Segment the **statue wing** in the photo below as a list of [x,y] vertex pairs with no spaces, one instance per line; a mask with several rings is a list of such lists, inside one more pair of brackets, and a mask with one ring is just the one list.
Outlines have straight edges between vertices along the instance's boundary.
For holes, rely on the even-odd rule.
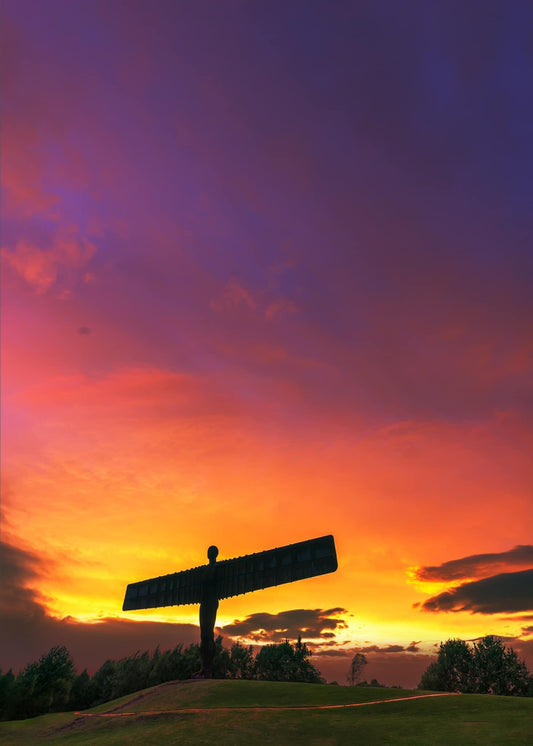
[[[338,566],[334,540],[332,534],[322,537],[293,544],[216,563],[216,596],[221,599],[324,574],[334,572]],[[207,564],[191,569],[130,584],[127,587],[123,607],[124,611],[161,607],[175,605],[198,604],[202,602],[202,592]]]
[[124,611],[135,610],[176,605],[197,604],[201,602],[202,585],[206,565],[179,572],[129,584],[127,587],[123,607]]
[[228,560],[217,562],[217,597],[221,599],[328,573],[335,571],[338,566],[334,540],[332,534],[322,537]]

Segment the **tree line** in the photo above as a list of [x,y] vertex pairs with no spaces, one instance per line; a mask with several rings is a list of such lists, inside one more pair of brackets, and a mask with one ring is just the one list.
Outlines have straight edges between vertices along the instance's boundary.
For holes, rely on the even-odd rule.
[[[172,650],[137,653],[117,661],[108,660],[91,676],[86,669],[78,675],[71,654],[65,646],[55,646],[36,662],[28,664],[17,676],[11,670],[4,674],[0,671],[0,720],[22,719],[52,712],[86,709],[134,692],[169,681],[192,678],[201,668],[200,649],[198,643],[185,647],[180,643]],[[311,652],[301,638],[293,645],[287,640],[281,643],[265,645],[254,655],[252,646],[245,646],[236,641],[229,649],[222,645],[222,636],[216,639],[216,655],[214,661],[214,678],[223,678],[324,683],[319,672],[310,661]]]
[[[0,671],[0,719],[21,719],[51,712],[86,709],[134,692],[169,681],[192,678],[201,668],[199,644],[178,645],[172,650],[137,653],[117,661],[108,659],[92,676],[85,670],[78,675],[71,655],[65,646],[55,646],[35,662],[29,664],[16,676],[11,670],[4,674]],[[418,688],[424,690],[521,696],[533,696],[533,677],[512,648],[507,648],[499,638],[489,636],[471,644],[459,639],[452,639],[440,644],[437,660],[429,665],[422,677]],[[214,678],[252,679],[289,682],[324,683],[319,672],[310,661],[311,653],[300,637],[294,645],[289,642],[265,645],[254,655],[253,647],[235,643],[229,649],[223,646],[221,637],[217,637],[214,664]],[[360,681],[360,675],[367,662],[365,654],[355,653],[347,677],[350,684],[361,686],[383,686],[374,679],[369,683]]]
[[511,647],[507,648],[501,640],[494,636],[488,636],[470,644],[460,639],[450,639],[440,645],[437,660],[430,664],[422,676],[419,687],[426,690],[518,696],[533,696],[533,677],[529,672],[524,662],[519,659],[516,653]]
[[[440,691],[520,696],[533,696],[533,677],[529,672],[524,662],[518,659],[516,652],[510,647],[506,647],[500,639],[494,636],[487,636],[471,644],[460,639],[450,639],[440,645],[437,660],[430,664],[422,676],[418,689],[434,691]],[[382,686],[375,678],[369,683],[360,680],[363,668],[369,663],[364,653],[357,652],[352,659],[347,676],[348,683],[353,686]]]

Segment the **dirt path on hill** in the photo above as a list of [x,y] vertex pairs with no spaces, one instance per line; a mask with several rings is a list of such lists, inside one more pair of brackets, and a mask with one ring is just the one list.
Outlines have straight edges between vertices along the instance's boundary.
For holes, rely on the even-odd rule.
[[[259,712],[268,711],[288,711],[321,710],[342,709],[414,700],[425,698],[430,698],[452,696],[459,696],[461,693],[446,692],[442,693],[427,694],[362,702],[340,704],[287,706],[283,705],[273,706],[235,706],[213,707],[195,707],[164,710],[135,712],[130,711],[118,712],[114,711],[106,713],[87,713],[79,711],[73,713],[79,717],[92,718],[103,718],[133,716],[143,717],[148,716],[158,716],[176,714],[218,712],[243,711]],[[132,701],[139,701],[140,697]]]

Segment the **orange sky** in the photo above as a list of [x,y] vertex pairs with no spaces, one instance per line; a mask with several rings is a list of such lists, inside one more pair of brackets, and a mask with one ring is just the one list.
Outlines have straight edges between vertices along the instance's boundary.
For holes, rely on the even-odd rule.
[[[391,78],[375,76],[381,104],[356,70],[375,53],[364,45],[354,51],[343,34],[343,11],[329,12],[318,55],[313,39],[324,18],[313,3],[303,26],[278,25],[280,10],[247,9],[238,28],[216,11],[208,24],[201,15],[163,2],[152,18],[155,38],[147,32],[140,7],[110,9],[85,3],[77,16],[57,1],[28,20],[15,2],[5,5],[2,281],[2,543],[11,548],[10,589],[25,603],[15,613],[107,625],[136,617],[148,650],[158,644],[146,620],[196,624],[198,609],[189,606],[128,615],[120,611],[126,583],[204,563],[208,544],[218,544],[221,559],[333,533],[340,565],[335,574],[223,601],[218,612],[218,628],[264,613],[283,615],[246,635],[232,626],[232,636],[254,641],[291,630],[286,612],[300,610],[302,619],[323,621],[314,639],[317,667],[341,682],[354,649],[365,649],[385,683],[410,683],[440,640],[498,634],[511,642],[531,663],[533,600],[522,573],[532,569],[532,397],[531,256],[523,238],[533,226],[522,199],[521,164],[532,152],[506,150],[492,112],[461,118],[462,76],[454,80],[443,123],[436,61],[408,49],[433,33],[416,14],[389,47],[392,20],[381,19],[373,33],[389,70],[396,70],[395,49],[404,64]],[[488,90],[499,90],[490,67],[494,50],[483,46],[479,74]],[[464,64],[449,30],[438,41],[450,68]],[[504,572],[517,581],[516,595],[506,593]],[[431,125],[422,138],[412,110]],[[438,594],[459,587],[455,606]],[[25,665],[22,636],[13,665]],[[435,76],[429,96],[420,70]],[[453,579],[444,564],[459,559]],[[366,101],[369,123],[355,102]],[[89,56],[96,43],[102,51],[98,61]],[[485,172],[475,164],[486,154]],[[394,111],[395,129],[385,124]]]

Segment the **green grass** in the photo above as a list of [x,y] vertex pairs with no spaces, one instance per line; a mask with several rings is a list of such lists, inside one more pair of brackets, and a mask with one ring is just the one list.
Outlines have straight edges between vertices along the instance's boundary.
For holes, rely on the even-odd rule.
[[246,681],[196,681],[192,682],[174,682],[130,695],[90,710],[92,717],[70,713],[47,715],[29,720],[0,723],[0,743],[4,746],[31,746],[54,744],[61,746],[112,746],[125,744],[151,746],[215,744],[219,746],[236,745],[302,744],[306,746],[347,744],[391,744],[459,746],[533,744],[533,699],[476,695],[464,695],[403,701],[339,709],[254,709],[259,708],[307,707],[311,705],[336,705],[390,699],[421,693],[400,690]]

